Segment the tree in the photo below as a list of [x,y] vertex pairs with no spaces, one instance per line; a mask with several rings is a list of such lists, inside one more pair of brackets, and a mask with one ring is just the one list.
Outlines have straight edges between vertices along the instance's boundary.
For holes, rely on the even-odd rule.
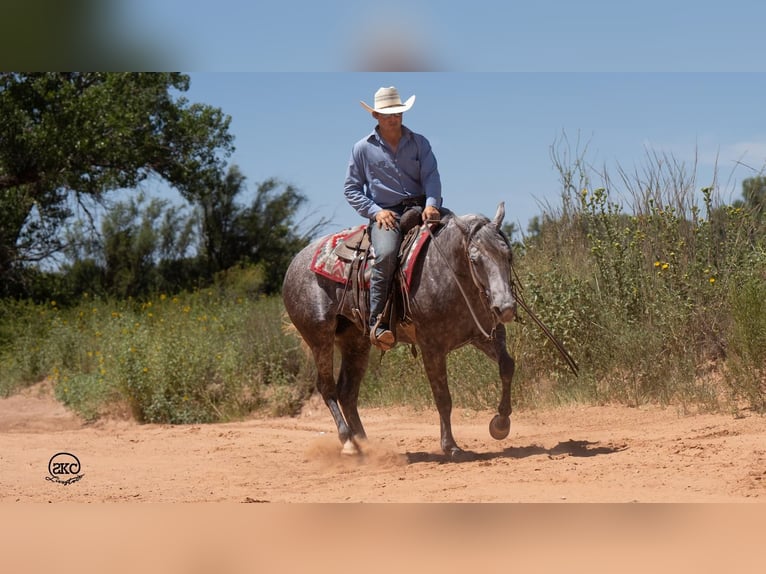
[[258,185],[256,196],[251,205],[243,210],[237,218],[236,229],[239,235],[239,251],[243,260],[253,263],[259,263],[264,266],[266,275],[263,289],[271,293],[280,291],[284,275],[294,255],[310,241],[327,223],[322,218],[303,233],[298,230],[300,226],[295,220],[296,216],[308,199],[293,186],[281,184],[277,179],[270,179]]
[[100,230],[91,229],[87,222],[81,221],[69,227],[64,235],[67,264],[61,267],[61,287],[69,292],[56,294],[57,300],[69,300],[84,292],[120,297],[140,297],[160,291],[170,292],[207,285],[216,281],[218,274],[239,266],[257,266],[264,275],[257,289],[272,294],[280,289],[284,274],[292,258],[325,224],[324,220],[307,227],[295,219],[307,199],[295,188],[271,179],[259,185],[251,204],[239,200],[246,191],[246,179],[237,166],[231,166],[226,175],[208,189],[199,189],[194,211],[190,214],[165,200],[147,197],[142,193],[111,205],[101,216]]
[[195,219],[186,215],[166,200],[146,197],[142,192],[138,195],[114,204],[104,214],[99,233],[95,234],[85,225],[75,225],[66,232],[67,245],[65,252],[70,262],[61,268],[64,286],[71,292],[58,295],[61,300],[70,295],[85,292],[123,297],[140,297],[159,290],[177,291],[189,285],[189,268],[195,269],[195,260],[192,256]]
[[238,201],[241,195],[247,191],[246,178],[235,164],[219,181],[206,188],[201,185],[192,193],[187,194],[187,199],[198,206],[202,232],[202,245],[210,276],[239,264],[259,264],[264,268],[265,274],[264,288],[267,293],[280,291],[283,277],[291,258],[327,224],[323,218],[301,232],[301,222],[296,221],[297,215],[308,199],[297,189],[272,178],[259,184],[253,201],[248,205]]
[[137,200],[117,204],[108,214],[102,225],[103,239],[103,253],[105,268],[105,280],[108,291],[121,298],[129,296],[136,297],[147,292],[154,281],[154,274],[160,235],[157,230],[157,220],[161,217],[164,204],[161,200],[154,199],[142,210],[143,196],[139,196]]
[[742,193],[746,206],[751,209],[757,221],[761,221],[766,205],[766,176],[758,176],[750,178],[744,179],[742,183]]
[[61,247],[56,235],[59,225],[69,216],[68,201],[82,201],[86,196],[99,201],[107,191],[132,187],[153,173],[162,177],[186,196],[190,190],[218,181],[233,147],[229,128],[230,118],[212,106],[190,103],[178,94],[189,90],[189,77],[178,73],[4,73],[0,74],[0,242],[0,282],[5,283],[19,265],[42,258]]
[[241,258],[241,254],[238,250],[239,239],[235,230],[236,221],[242,209],[237,203],[237,199],[245,190],[245,183],[246,179],[237,166],[233,164],[229,169],[225,176],[208,188],[201,189],[197,194],[196,201],[199,209],[202,232],[202,245],[210,276],[217,272],[229,268]]

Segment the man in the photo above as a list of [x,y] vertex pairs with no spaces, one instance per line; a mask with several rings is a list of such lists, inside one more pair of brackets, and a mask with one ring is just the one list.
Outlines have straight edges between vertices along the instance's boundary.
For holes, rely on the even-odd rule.
[[402,114],[411,108],[415,100],[414,94],[403,104],[395,87],[382,87],[374,94],[374,108],[360,101],[378,123],[373,132],[353,145],[345,181],[345,196],[352,207],[362,216],[370,220],[370,235],[375,257],[370,282],[370,339],[373,344],[385,350],[389,349],[395,344],[395,336],[383,312],[388,297],[397,263],[398,252],[402,239],[399,222],[405,211],[413,208],[419,211],[423,221],[440,220],[439,208],[442,203],[440,178],[436,161],[429,142],[425,137],[412,131],[402,124]]

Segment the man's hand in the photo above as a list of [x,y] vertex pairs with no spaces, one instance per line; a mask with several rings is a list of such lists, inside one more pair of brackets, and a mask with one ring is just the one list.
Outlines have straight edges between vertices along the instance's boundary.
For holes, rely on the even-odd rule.
[[438,208],[434,206],[428,206],[423,210],[422,216],[423,222],[434,221],[440,221],[440,213]]
[[396,217],[394,212],[389,210],[384,209],[375,214],[375,220],[379,228],[383,227],[387,230],[391,230],[396,228]]

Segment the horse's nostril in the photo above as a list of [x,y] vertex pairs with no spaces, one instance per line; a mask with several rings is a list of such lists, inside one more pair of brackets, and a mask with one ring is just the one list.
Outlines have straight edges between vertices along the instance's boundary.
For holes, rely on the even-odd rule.
[[508,323],[514,320],[516,313],[516,304],[515,302],[510,305],[506,306],[502,309],[497,306],[493,307],[493,311],[500,321],[504,323]]

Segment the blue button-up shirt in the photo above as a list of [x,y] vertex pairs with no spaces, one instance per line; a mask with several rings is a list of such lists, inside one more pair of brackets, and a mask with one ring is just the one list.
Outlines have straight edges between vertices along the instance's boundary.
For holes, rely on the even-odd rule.
[[441,207],[441,183],[436,160],[429,142],[425,137],[402,126],[402,136],[395,154],[380,136],[377,129],[354,145],[348,167],[345,182],[345,195],[350,205],[362,216],[371,219],[380,211],[397,205],[406,199],[426,195],[426,205]]

